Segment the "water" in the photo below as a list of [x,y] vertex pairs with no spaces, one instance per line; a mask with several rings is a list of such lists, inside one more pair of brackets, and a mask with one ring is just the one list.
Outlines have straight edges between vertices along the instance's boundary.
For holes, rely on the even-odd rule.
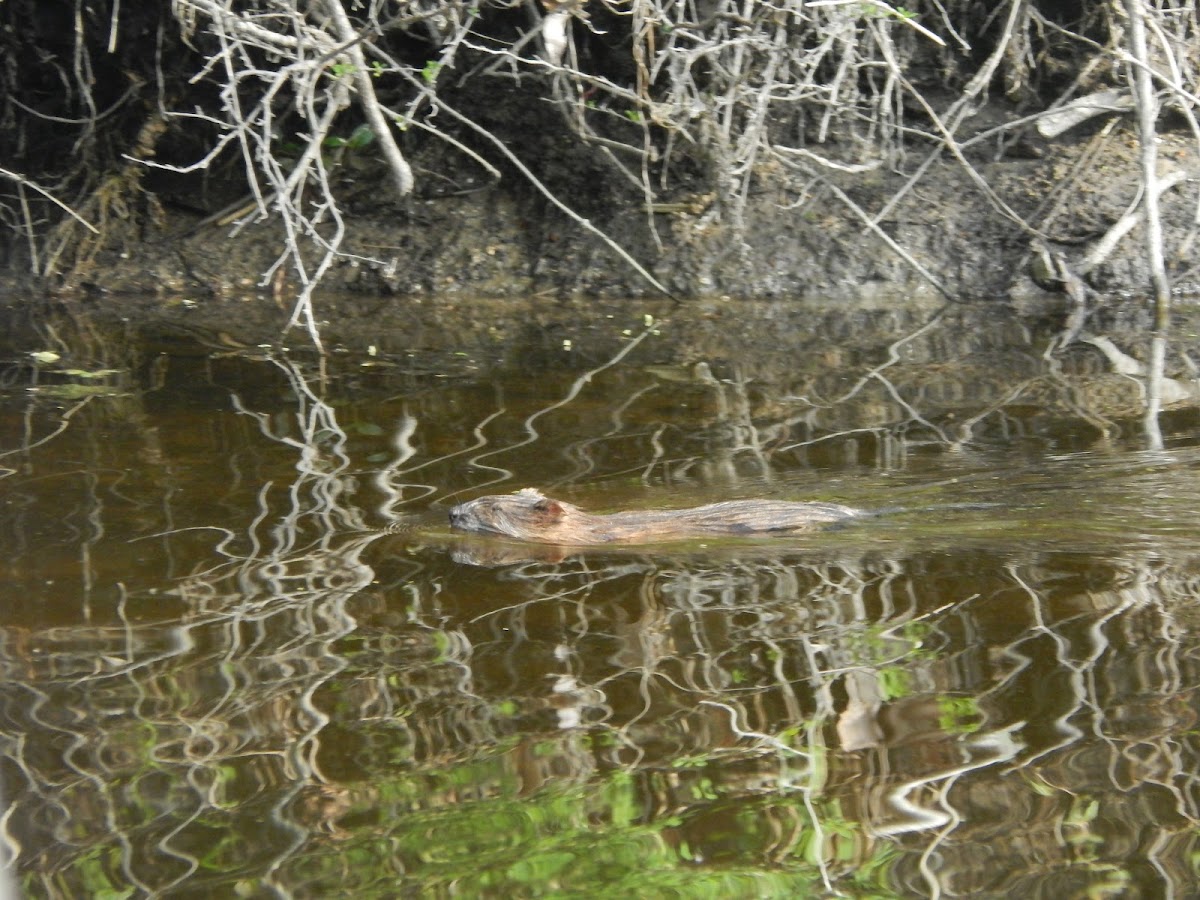
[[[27,896],[1041,896],[1191,896],[1197,876],[1197,625],[1200,420],[1188,401],[1164,415],[1167,452],[1142,452],[1135,379],[1115,375],[1095,347],[1052,348],[1053,330],[987,310],[971,316],[783,314],[764,305],[717,317],[704,309],[666,321],[600,315],[529,328],[520,342],[337,353],[330,359],[152,337],[71,318],[12,339],[0,392],[0,667],[0,785],[8,808],[0,823],[13,877]],[[580,551],[453,535],[445,510],[465,498],[528,486],[596,510],[691,504],[752,495],[903,509],[825,534],[769,540],[710,540]],[[48,347],[61,357],[33,367],[28,352]]]

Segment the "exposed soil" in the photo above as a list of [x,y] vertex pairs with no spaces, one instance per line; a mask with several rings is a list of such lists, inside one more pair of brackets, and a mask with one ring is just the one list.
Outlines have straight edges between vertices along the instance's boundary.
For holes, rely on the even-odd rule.
[[[369,341],[385,316],[416,317],[428,331],[461,309],[463,330],[512,327],[480,323],[479,303],[490,300],[494,322],[599,302],[613,316],[664,296],[609,245],[529,183],[514,158],[566,205],[622,247],[679,303],[801,302],[867,309],[924,308],[960,300],[1009,300],[1033,314],[1061,315],[1068,307],[1061,292],[1039,288],[1029,276],[1031,246],[1040,238],[1072,268],[1137,201],[1141,182],[1133,120],[1127,112],[1102,114],[1047,140],[1031,124],[998,132],[1063,95],[1057,80],[1083,66],[1091,74],[1078,90],[1121,83],[1121,73],[1085,65],[1090,49],[1047,41],[1041,73],[1005,67],[990,96],[955,132],[964,157],[956,160],[917,135],[937,132],[927,113],[962,101],[956,89],[977,61],[922,50],[906,66],[928,108],[905,110],[904,154],[866,172],[832,171],[815,163],[792,170],[760,153],[743,213],[715,185],[722,175],[701,144],[667,153],[664,129],[642,172],[621,173],[608,149],[574,134],[544,72],[511,79],[467,78],[468,55],[438,89],[438,100],[463,112],[473,129],[441,118],[442,140],[413,127],[402,132],[402,150],[415,175],[416,193],[400,200],[375,144],[330,150],[326,164],[346,234],[338,261],[322,280],[314,308],[331,340]],[[149,4],[121,10],[86,3],[85,47],[48,4],[0,3],[0,42],[15,61],[4,82],[11,96],[24,98],[0,144],[16,170],[44,183],[73,185],[64,195],[101,229],[98,237],[56,226],[61,209],[33,207],[0,232],[0,293],[17,305],[31,295],[55,293],[124,315],[163,316],[241,341],[276,340],[301,289],[291,260],[281,261],[289,239],[274,215],[256,223],[220,212],[249,199],[241,150],[231,148],[205,168],[175,174],[148,161],[186,167],[207,155],[218,119],[164,114],[162,110],[218,110],[220,80],[193,77],[215,45],[205,29],[187,38],[166,6]],[[1195,186],[1185,180],[1162,197],[1170,273],[1181,297],[1197,291]],[[1136,309],[1150,282],[1141,228],[1134,228],[1084,279],[1092,290]],[[578,29],[588,69],[624,85],[634,78],[626,22],[604,18],[593,31]],[[817,135],[799,120],[769,138],[776,144],[805,143],[829,160],[864,161],[898,149],[868,148],[836,127]],[[1161,174],[1200,170],[1194,136],[1169,109],[1159,120]],[[63,61],[83,52],[98,67],[76,93],[61,90]],[[389,49],[418,68],[430,51],[423,38],[402,32],[388,35]],[[596,137],[636,146],[643,133],[621,114]],[[1107,38],[1101,7],[1065,21],[1093,39]],[[525,25],[498,12],[478,25],[505,41]],[[276,151],[286,163],[288,139],[304,140],[302,124],[281,122]],[[995,37],[977,9],[959,23],[978,29],[980,54]],[[379,90],[406,96],[403,83],[381,78]],[[495,181],[476,160],[485,158],[502,173]],[[34,270],[60,272],[55,281],[37,281]],[[292,235],[317,258],[316,241]],[[1016,91],[1012,76],[1038,76]],[[350,135],[357,113],[347,111],[344,124]]]
[[[1049,142],[1032,132],[1006,149],[981,141],[970,160],[978,180],[958,161],[941,159],[911,187],[897,170],[844,180],[841,188],[861,210],[878,210],[901,195],[877,225],[912,261],[889,246],[824,183],[801,184],[786,172],[762,171],[759,192],[750,198],[741,233],[726,221],[725,206],[698,175],[691,184],[676,184],[657,212],[647,212],[643,196],[619,180],[586,146],[555,153],[552,142],[522,149],[545,183],[640,261],[681,303],[716,303],[748,299],[889,308],[930,308],[952,299],[1004,299],[1033,314],[1059,315],[1067,308],[1064,296],[1038,287],[1028,275],[1032,235],[996,207],[998,198],[1025,221],[1038,223],[1068,262],[1078,259],[1134,202],[1138,193],[1137,144],[1130,120],[1104,132],[1101,120]],[[383,166],[370,152],[346,153],[339,171],[345,202],[348,255],[326,275],[315,307],[325,335],[358,345],[378,335],[382,316],[421,321],[418,333],[458,320],[460,332],[505,327],[480,322],[480,302],[490,301],[488,320],[518,322],[540,310],[604,303],[605,310],[664,313],[663,296],[603,242],[549,203],[514,172],[488,185],[468,161],[447,159],[445,145],[416,143],[407,150],[417,172],[427,172],[416,197],[402,202],[390,196]],[[123,315],[165,316],[243,342],[276,341],[291,312],[298,285],[286,270],[264,284],[263,275],[279,257],[286,238],[274,222],[235,228],[206,222],[208,214],[238,195],[237,183],[177,178],[155,170],[142,183],[158,214],[96,255],[67,293]],[[1135,228],[1087,279],[1098,292],[1139,302],[1150,281],[1140,228]],[[1162,196],[1168,247],[1189,247],[1195,201],[1185,183]],[[1167,131],[1160,146],[1163,172],[1198,166],[1190,135]],[[0,277],[10,299],[51,287],[30,281],[15,252]],[[1198,277],[1189,258],[1170,259],[1178,293],[1192,294]],[[977,132],[1017,116],[1007,106],[995,105],[973,120]],[[925,148],[912,147],[902,168],[916,170]]]

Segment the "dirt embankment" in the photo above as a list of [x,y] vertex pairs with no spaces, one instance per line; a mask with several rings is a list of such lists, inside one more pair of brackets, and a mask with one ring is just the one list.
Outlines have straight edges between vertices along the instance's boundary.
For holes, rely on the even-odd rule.
[[[1112,295],[1145,293],[1151,279],[1135,214],[1142,188],[1123,17],[1111,4],[1014,4],[1007,21],[966,0],[940,19],[962,45],[955,50],[910,14],[845,4],[797,5],[788,40],[772,44],[784,11],[756,7],[748,22],[725,0],[699,23],[683,7],[663,6],[653,36],[600,3],[570,26],[578,58],[550,51],[555,3],[543,3],[545,20],[498,3],[460,20],[456,3],[426,21],[381,19],[383,4],[344,4],[374,56],[368,66],[344,16],[311,15],[307,4],[280,4],[278,15],[261,20],[249,9],[213,17],[202,4],[86,5],[91,18],[70,24],[50,5],[23,0],[0,5],[0,46],[15,62],[0,78],[13,126],[0,133],[0,179],[14,187],[0,202],[0,289],[12,297],[53,288],[93,298],[147,296],[188,308],[263,308],[284,321],[320,271],[315,316],[372,316],[381,298],[556,301],[630,298],[810,300],[866,306],[966,298],[1010,298],[1037,308],[1054,304],[1065,282]],[[1180,293],[1194,292],[1195,189],[1187,173],[1200,170],[1189,94],[1166,92],[1157,125],[1168,267]],[[1194,26],[1158,11],[1146,14],[1162,33],[1153,68],[1189,84]],[[1079,103],[1089,111],[1069,124],[1047,129],[1048,118]],[[334,294],[364,297],[328,313],[320,298]],[[1029,263],[1033,251],[1053,265],[1033,283]],[[761,37],[753,64],[744,59],[749,34]]]
[[[1031,251],[1039,242],[1074,269],[1137,204],[1141,187],[1136,131],[1131,114],[1112,111],[1048,139],[1002,98],[969,117],[957,135],[960,157],[917,137],[909,140],[901,157],[854,173],[760,165],[743,207],[720,191],[698,161],[676,167],[651,202],[607,160],[602,147],[564,138],[561,122],[534,93],[473,96],[473,111],[571,214],[510,165],[495,179],[443,141],[410,135],[404,150],[418,176],[416,192],[402,201],[391,190],[388,171],[375,145],[339,152],[329,163],[344,233],[338,258],[321,279],[319,296],[344,296],[335,308],[316,302],[317,316],[370,319],[388,299],[622,300],[663,296],[614,246],[618,246],[676,299],[815,300],[868,307],[927,300],[1009,298],[1036,309],[1061,305],[1062,293],[1038,287],[1029,275]],[[253,306],[256,317],[286,321],[301,287],[288,242],[310,260],[310,274],[337,228],[332,216],[314,217],[322,240],[285,231],[268,203],[258,215],[236,158],[211,171],[177,174],[125,157],[113,182],[114,199],[100,237],[86,236],[64,283],[69,291],[92,297],[152,297],[237,321]],[[1169,267],[1178,293],[1191,295],[1200,279],[1193,261],[1195,188],[1182,178],[1161,196]],[[1135,225],[1082,277],[1102,294],[1142,296],[1151,284],[1141,229]],[[1200,170],[1194,138],[1182,123],[1163,118],[1159,148],[1160,178]],[[22,243],[10,234],[0,260],[0,285],[11,298],[60,287],[64,281],[37,282]],[[170,157],[173,132],[155,137],[157,160]]]
[[[697,184],[676,186],[669,199],[648,209],[642,199],[576,153],[575,160],[544,160],[543,175],[678,298],[710,297],[801,298],[866,304],[924,297],[1009,297],[1031,303],[1055,301],[1027,276],[1033,235],[1004,209],[1033,224],[1068,261],[1081,259],[1138,197],[1136,142],[1130,126],[1102,134],[1095,130],[1052,142],[1034,136],[1005,151],[992,145],[973,153],[974,176],[955,160],[939,160],[917,182],[883,168],[840,189],[835,182],[800,184],[764,171],[761,190],[749,199],[741,231],[725,220],[723,198]],[[403,204],[387,197],[383,168],[367,155],[346,164],[341,174],[348,191],[346,253],[323,279],[322,292],[402,297],[441,296],[562,299],[572,297],[637,298],[659,293],[606,243],[512,176],[482,188],[426,193]],[[264,284],[263,273],[277,260],[286,237],[273,222],[235,227],[203,220],[206,201],[191,185],[154,177],[148,182],[163,210],[151,226],[101,253],[78,279],[78,286],[96,294],[147,294],[191,302],[266,300],[287,311],[297,285],[286,270]],[[1104,292],[1143,293],[1149,282],[1140,228],[1133,228],[1087,279]],[[1186,246],[1194,206],[1185,188],[1163,195],[1169,246]],[[1184,134],[1166,133],[1161,148],[1163,172],[1198,168],[1194,150]],[[1197,275],[1183,258],[1171,260],[1180,292],[1194,291]],[[24,273],[11,267],[4,278],[11,294],[33,287]],[[916,147],[904,168],[911,170],[927,149]],[[886,208],[884,215],[865,220],[850,204],[865,212]],[[378,301],[363,299],[365,313]]]

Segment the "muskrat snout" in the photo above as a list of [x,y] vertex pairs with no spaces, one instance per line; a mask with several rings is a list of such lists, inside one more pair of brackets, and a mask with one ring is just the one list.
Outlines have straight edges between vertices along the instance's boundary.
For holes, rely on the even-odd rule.
[[566,514],[567,505],[545,497],[536,490],[526,489],[510,495],[482,497],[459,504],[451,508],[448,514],[451,527],[460,531],[536,540],[544,537],[543,533]]
[[472,526],[473,518],[471,510],[472,505],[469,503],[454,505],[448,512],[449,525],[453,528],[460,530],[472,530]]

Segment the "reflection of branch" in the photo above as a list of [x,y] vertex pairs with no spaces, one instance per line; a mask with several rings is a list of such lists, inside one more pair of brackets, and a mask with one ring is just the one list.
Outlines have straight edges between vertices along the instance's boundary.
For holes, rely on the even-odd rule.
[[887,357],[885,361],[873,367],[860,377],[853,386],[836,399],[827,403],[812,405],[829,406],[841,404],[852,398],[860,392],[865,385],[886,369],[899,363],[901,359],[899,351],[904,346],[922,336],[941,322],[948,307],[943,305],[925,324],[915,330],[891,343],[887,348]]
[[739,723],[740,713],[729,704],[710,700],[701,700],[698,705],[705,706],[711,706],[721,710],[728,714],[730,730],[740,739],[753,741],[761,746],[781,755],[794,756],[811,761],[813,754],[802,751],[782,741],[774,735],[756,731]]
[[1018,639],[1003,649],[1003,656],[1020,661],[1019,665],[997,683],[989,692],[998,692],[1033,664],[1034,659],[1044,660],[1044,651],[1025,652],[1019,649],[1025,643],[1045,635],[1055,648],[1055,658],[1062,672],[1066,672],[1071,690],[1069,696],[1075,702],[1054,719],[1060,739],[1021,759],[1020,764],[1024,766],[1073,744],[1084,736],[1083,730],[1072,721],[1084,711],[1091,710],[1098,714],[1102,702],[1094,694],[1093,672],[1110,644],[1102,632],[1107,623],[1125,614],[1140,604],[1141,600],[1135,592],[1120,591],[1120,600],[1104,613],[1087,615],[1091,625],[1084,633],[1091,638],[1091,653],[1083,655],[1064,634],[1064,622],[1052,623],[1047,620],[1044,610],[1047,601],[1043,594],[1023,576],[1014,564],[1006,568],[1009,576],[1029,599],[1033,626]]
[[[527,437],[513,444],[476,455],[468,461],[474,467],[499,472],[500,476],[479,487],[486,487],[492,484],[502,483],[512,477],[512,472],[507,469],[481,464],[481,460],[503,453],[507,453],[536,442],[539,436],[534,423],[544,416],[571,403],[596,375],[616,365],[659,328],[660,325],[648,326],[636,337],[627,342],[622,348],[607,361],[579,375],[572,383],[565,396],[561,399],[540,409],[526,417],[523,423]],[[449,493],[448,498],[456,495]]]
[[[50,433],[31,443],[24,443],[19,447],[9,450],[0,452],[0,458],[18,453],[25,453],[50,441],[65,431],[70,423],[71,418],[88,404],[94,398],[90,395],[85,397],[76,404],[61,413],[59,425]],[[28,421],[26,439],[28,441]]]
[[[658,390],[658,385],[650,384],[635,390],[623,400],[614,405],[608,415],[610,426],[601,433],[571,443],[562,451],[565,457],[577,461],[574,470],[555,482],[556,485],[575,483],[583,479],[596,470],[596,461],[592,454],[592,448],[608,440],[619,437],[625,429],[623,416],[627,409],[644,396]],[[655,448],[653,438],[651,444],[651,453],[653,457],[646,465],[646,469],[652,468],[661,448]]]
[[873,377],[884,385],[885,389],[901,408],[908,412],[911,420],[923,425],[937,435],[943,444],[949,445],[954,442],[943,432],[941,428],[928,420],[905,399],[901,396],[894,385],[879,372],[874,372]]

